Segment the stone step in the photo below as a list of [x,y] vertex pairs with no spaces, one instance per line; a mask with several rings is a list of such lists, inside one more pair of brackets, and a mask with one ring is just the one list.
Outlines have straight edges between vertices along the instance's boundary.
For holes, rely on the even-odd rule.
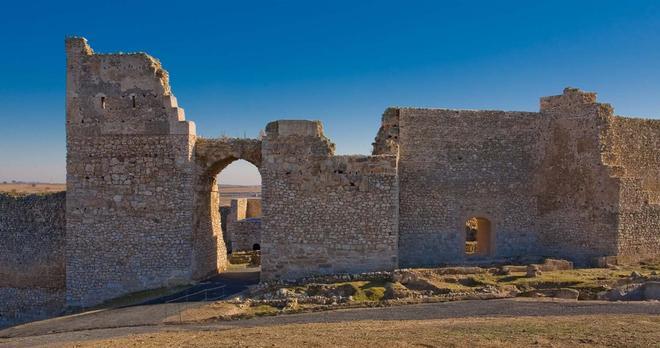
[[184,109],[179,107],[174,107],[176,108],[170,108],[169,111],[169,117],[174,119],[178,121],[185,121],[185,113]]
[[163,105],[166,107],[176,108],[178,107],[178,103],[176,97],[173,95],[167,95],[163,97]]

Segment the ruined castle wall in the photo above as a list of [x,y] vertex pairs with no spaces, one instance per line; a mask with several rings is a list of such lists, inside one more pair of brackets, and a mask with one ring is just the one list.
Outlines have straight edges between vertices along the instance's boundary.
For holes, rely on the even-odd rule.
[[230,215],[231,207],[229,206],[220,206],[219,210],[220,222],[220,227],[223,232],[223,241],[228,251],[229,249],[231,240],[229,235],[227,231],[227,221]]
[[41,319],[54,315],[63,310],[65,287],[64,251],[65,237],[65,194],[61,193],[41,195],[26,195],[14,196],[0,193],[0,327],[26,321]]
[[289,279],[308,275],[393,269],[397,266],[398,190],[396,174],[396,156],[334,156],[334,146],[323,134],[320,122],[306,121],[277,121],[269,124],[266,129],[267,135],[262,144],[263,161],[261,166],[262,184],[262,279]]
[[247,251],[252,250],[255,244],[261,244],[261,229],[260,218],[262,213],[261,208],[261,199],[255,199],[239,198],[237,199],[232,199],[230,203],[230,211],[227,217],[226,230],[223,230],[228,237],[229,241],[228,245],[231,247],[232,252],[237,251]]
[[611,122],[610,138],[611,152],[616,155],[612,160],[625,169],[621,173],[619,212],[618,260],[624,263],[656,258],[660,257],[660,120],[651,120],[617,117],[612,117]]
[[198,264],[193,261],[195,252],[192,231],[194,192],[194,167],[191,160],[195,137],[194,124],[185,120],[183,110],[179,108],[169,86],[167,73],[155,59],[143,53],[127,54],[94,54],[84,39],[67,39],[67,235],[66,242],[67,302],[71,305],[91,305],[125,293],[190,281]]
[[231,243],[232,251],[249,251],[253,250],[255,245],[261,245],[261,218],[248,218],[242,220],[236,221],[228,224],[228,228],[231,232]]
[[247,199],[246,213],[246,218],[256,218],[261,217],[262,213],[261,203],[261,199],[259,198],[250,198],[252,199]]
[[400,266],[405,267],[431,266],[446,263],[460,263],[476,257],[465,255],[465,222],[472,217],[487,218],[491,224],[491,253],[480,258],[492,259],[530,255],[536,252],[536,200],[533,194],[533,179],[539,156],[538,138],[543,125],[538,113],[403,108],[387,110],[384,116],[384,124],[374,145],[374,153],[392,151],[398,141],[400,190],[399,233]]
[[245,219],[247,215],[247,207],[248,203],[247,199],[232,199],[230,203],[230,213],[229,222],[234,222]]
[[569,259],[583,265],[592,263],[595,257],[616,255],[617,245],[617,234],[620,181],[614,175],[621,168],[608,165],[605,160],[608,150],[604,143],[609,128],[608,123],[613,111],[609,105],[596,103],[595,93],[586,93],[573,89],[566,89],[563,95],[541,98],[541,112],[548,123],[546,131],[541,134],[543,157],[539,169],[537,178],[539,246],[543,255]]
[[644,190],[655,191],[660,191],[660,120],[654,119],[644,119],[616,116],[611,119],[612,146],[620,158],[619,164],[626,168],[626,175],[643,179]]

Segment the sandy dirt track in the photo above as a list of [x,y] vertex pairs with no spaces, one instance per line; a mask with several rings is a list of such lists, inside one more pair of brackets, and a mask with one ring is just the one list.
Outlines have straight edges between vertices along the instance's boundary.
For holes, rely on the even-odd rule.
[[[390,343],[406,343],[408,336],[422,338],[427,341],[454,339],[459,343],[466,337],[474,336],[475,342],[490,343],[488,337],[510,343],[525,345],[534,341],[507,341],[506,336],[512,339],[524,338],[526,330],[537,332],[538,340],[571,345],[577,339],[598,345],[605,343],[596,337],[599,331],[601,336],[613,331],[608,339],[614,343],[629,345],[640,343],[660,342],[660,302],[615,302],[507,299],[483,301],[467,301],[334,311],[254,318],[246,320],[180,324],[162,324],[166,320],[171,321],[173,313],[160,309],[156,306],[126,308],[34,323],[0,331],[0,345],[12,347],[82,343],[115,346],[124,346],[139,342],[148,346],[166,345],[170,342],[180,342],[172,345],[192,345],[219,344],[228,338],[241,346],[269,346],[274,343],[278,346],[294,345],[331,346],[335,343],[339,345],[364,345],[370,342],[377,345],[384,332],[391,332]],[[426,325],[431,333],[416,330]],[[454,332],[453,327],[464,328]]]

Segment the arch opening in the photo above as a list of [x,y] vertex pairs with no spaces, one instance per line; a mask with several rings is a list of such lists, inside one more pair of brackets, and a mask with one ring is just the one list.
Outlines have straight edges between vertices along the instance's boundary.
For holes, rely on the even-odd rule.
[[217,193],[218,213],[219,211],[217,224],[226,246],[229,263],[234,265],[248,263],[252,266],[258,266],[250,256],[245,254],[260,250],[261,238],[260,226],[261,212],[261,175],[258,168],[254,164],[242,159],[235,159],[220,169],[216,176],[214,189]]
[[469,257],[474,256],[487,256],[491,254],[492,250],[492,225],[489,219],[481,217],[470,217],[465,223],[465,255]]
[[[245,228],[257,232],[260,243],[260,219],[245,219],[242,215],[230,214],[232,205],[245,209],[247,200],[254,201],[248,206],[260,216],[261,176],[259,170],[261,163],[261,141],[254,139],[245,139],[229,138],[211,139],[199,138],[195,144],[195,156],[197,176],[195,186],[195,195],[193,227],[193,278],[204,279],[224,271],[229,267],[234,255],[227,252],[236,252],[237,248],[231,237],[232,225],[232,215],[241,217],[233,219],[234,225],[240,231]],[[253,242],[246,247],[250,253]]]

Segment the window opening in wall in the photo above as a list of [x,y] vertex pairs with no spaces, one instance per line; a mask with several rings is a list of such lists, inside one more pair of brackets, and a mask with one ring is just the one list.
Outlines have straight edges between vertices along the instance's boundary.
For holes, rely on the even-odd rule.
[[136,96],[135,95],[131,96],[132,98],[132,107],[135,108],[136,108]]
[[101,98],[101,105],[102,109],[105,109],[106,107],[106,99],[103,95]]
[[256,243],[252,246],[253,251],[259,251],[260,249],[260,244]]
[[491,223],[488,219],[479,217],[472,217],[465,222],[465,254],[469,256],[484,255],[490,254],[491,250]]

